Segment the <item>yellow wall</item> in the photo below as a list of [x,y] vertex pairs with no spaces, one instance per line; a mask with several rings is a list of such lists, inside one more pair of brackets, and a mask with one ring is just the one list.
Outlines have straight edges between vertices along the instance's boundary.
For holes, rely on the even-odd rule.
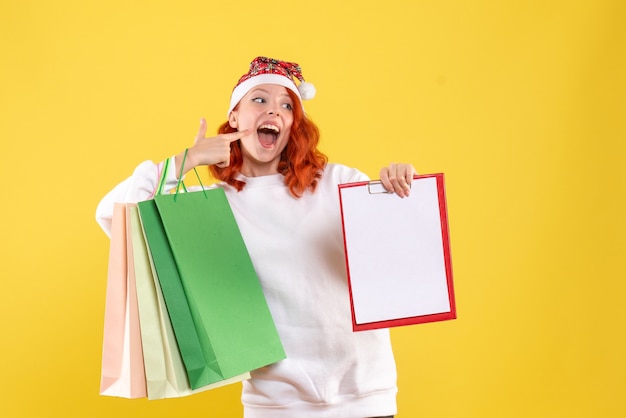
[[376,178],[379,167],[393,160],[412,161],[420,172],[446,172],[458,320],[393,329],[399,373],[399,417],[626,417],[626,344],[624,340],[626,281],[626,4],[622,1],[417,1],[321,0],[297,3],[247,1],[42,1],[6,0],[0,3],[0,167],[4,192],[1,205],[0,378],[0,416],[110,417],[237,416],[240,412],[238,385],[182,399],[148,402],[99,397],[98,392],[108,241],[94,221],[94,210],[101,197],[144,159],[160,160],[190,145],[203,115],[213,127],[224,120],[230,89],[255,55],[268,55],[301,63],[306,78],[317,86],[319,96],[305,106],[323,132],[322,148],[333,160],[356,166]]

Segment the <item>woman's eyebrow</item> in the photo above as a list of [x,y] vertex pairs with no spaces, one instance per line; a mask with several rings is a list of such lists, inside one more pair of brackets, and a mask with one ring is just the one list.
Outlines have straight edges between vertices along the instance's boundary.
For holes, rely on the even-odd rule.
[[[261,87],[257,87],[253,89],[249,92],[252,93],[261,92],[266,94],[270,94],[269,90],[267,90]],[[288,93],[284,93],[280,95],[283,96],[285,96],[291,98]]]

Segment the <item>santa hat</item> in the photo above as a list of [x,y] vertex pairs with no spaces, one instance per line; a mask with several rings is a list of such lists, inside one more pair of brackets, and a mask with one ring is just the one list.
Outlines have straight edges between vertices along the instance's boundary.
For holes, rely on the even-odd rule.
[[[313,98],[316,92],[315,87],[310,83],[305,82],[298,64],[265,57],[256,57],[250,64],[249,72],[243,75],[239,80],[232,93],[229,108],[227,114],[228,115],[245,95],[252,89],[257,86],[263,84],[276,84],[288,88],[296,94],[302,105],[302,100],[308,100]],[[296,87],[296,78],[299,83]]]

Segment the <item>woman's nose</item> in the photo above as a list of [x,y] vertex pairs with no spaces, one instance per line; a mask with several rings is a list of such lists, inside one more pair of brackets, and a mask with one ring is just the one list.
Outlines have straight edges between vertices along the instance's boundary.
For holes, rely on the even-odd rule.
[[270,108],[268,110],[268,114],[274,116],[279,116],[279,112],[278,107],[270,106]]

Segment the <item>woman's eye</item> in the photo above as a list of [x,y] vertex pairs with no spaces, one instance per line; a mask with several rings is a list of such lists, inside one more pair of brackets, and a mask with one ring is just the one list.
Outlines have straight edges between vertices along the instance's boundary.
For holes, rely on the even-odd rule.
[[293,108],[291,104],[289,103],[285,103],[284,105],[283,103],[283,107],[288,110],[290,111],[294,109]]
[[265,99],[264,99],[260,97],[256,97],[258,98],[253,98],[252,101],[258,103],[265,103]]

